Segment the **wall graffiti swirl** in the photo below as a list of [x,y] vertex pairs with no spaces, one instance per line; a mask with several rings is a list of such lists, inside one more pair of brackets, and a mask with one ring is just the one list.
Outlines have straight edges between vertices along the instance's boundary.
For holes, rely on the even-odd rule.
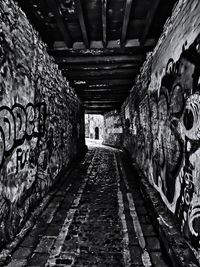
[[[131,153],[135,156],[137,162],[144,171],[149,180],[159,193],[164,203],[177,219],[181,230],[185,237],[192,242],[193,247],[200,247],[200,52],[199,48],[200,44],[200,34],[194,42],[187,49],[183,47],[180,57],[176,62],[172,57],[160,73],[151,73],[151,85],[147,95],[141,97],[140,102],[136,105],[134,101],[128,103],[129,107],[134,106],[134,118],[129,119],[133,121],[136,128],[137,135],[128,136],[124,137],[134,143],[135,150]],[[130,131],[124,134],[131,135]],[[128,142],[125,147],[130,147]],[[157,82],[159,76],[160,82]],[[152,87],[156,84],[156,88]]]

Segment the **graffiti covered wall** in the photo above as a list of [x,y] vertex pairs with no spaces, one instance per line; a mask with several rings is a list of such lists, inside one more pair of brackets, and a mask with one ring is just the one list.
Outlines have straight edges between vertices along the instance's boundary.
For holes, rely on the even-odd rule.
[[2,0],[0,4],[0,203],[1,207],[0,212],[0,240],[1,246],[10,241],[23,224],[27,217],[29,210],[34,207],[38,200],[42,198],[50,187],[54,182],[58,173],[80,152],[84,145],[84,116],[81,104],[55,64],[50,56],[47,54],[45,45],[41,41],[38,35],[29,23],[24,14],[12,0]]
[[103,144],[119,147],[121,146],[122,136],[122,128],[121,115],[118,111],[114,110],[115,111],[111,111],[105,114],[104,115],[104,133]]
[[200,21],[199,17],[200,11],[200,2],[196,0],[190,1],[179,1],[174,13],[165,26],[164,32],[159,41],[157,46],[152,54],[149,54],[147,59],[132,91],[130,96],[124,104],[122,110],[123,118],[124,145],[131,154],[133,158],[144,172],[146,176],[159,193],[163,201],[167,207],[174,215],[183,234],[191,243],[195,248],[200,247]]

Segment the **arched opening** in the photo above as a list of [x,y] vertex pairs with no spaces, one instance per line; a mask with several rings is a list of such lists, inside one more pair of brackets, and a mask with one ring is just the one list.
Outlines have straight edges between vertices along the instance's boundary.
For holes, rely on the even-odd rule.
[[99,138],[99,127],[95,127],[95,139],[98,140]]

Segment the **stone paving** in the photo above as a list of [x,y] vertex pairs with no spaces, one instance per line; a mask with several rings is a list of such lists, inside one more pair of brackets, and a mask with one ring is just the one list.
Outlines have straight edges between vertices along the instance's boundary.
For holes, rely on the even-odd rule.
[[27,235],[11,256],[10,261],[6,263],[6,267],[39,266],[44,266],[48,267],[55,266],[59,267],[64,266],[89,266],[93,267],[116,266],[139,266],[151,266],[160,267],[171,266],[166,257],[162,252],[161,245],[152,224],[137,184],[136,174],[134,174],[124,154],[120,151],[115,149],[102,146],[97,148],[93,146],[89,150],[85,157],[70,174],[57,192],[52,198],[48,206],[37,220],[36,224]]

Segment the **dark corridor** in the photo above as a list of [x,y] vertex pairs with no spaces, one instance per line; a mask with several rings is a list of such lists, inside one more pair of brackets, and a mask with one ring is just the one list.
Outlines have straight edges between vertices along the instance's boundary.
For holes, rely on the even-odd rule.
[[200,267],[200,59],[200,0],[0,0],[0,266],[11,267],[111,266],[116,267]]
[[49,200],[45,209],[37,218],[35,226],[24,238],[17,249],[12,255],[11,260],[8,266],[54,266],[58,267],[65,266],[107,266],[118,267],[122,266],[169,267],[171,266],[170,262],[162,248],[157,233],[152,224],[151,217],[140,192],[135,170],[128,168],[127,160],[124,154],[118,150],[106,147],[99,147],[89,146],[89,150],[85,157],[71,170],[69,175],[65,174],[55,190],[50,193]]

